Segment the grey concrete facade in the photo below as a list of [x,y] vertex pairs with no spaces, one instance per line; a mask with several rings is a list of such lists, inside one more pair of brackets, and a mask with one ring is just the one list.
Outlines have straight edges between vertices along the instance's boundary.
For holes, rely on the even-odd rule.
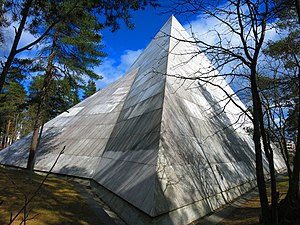
[[[103,199],[113,209],[129,224],[169,224],[184,225],[226,204],[255,186],[255,165],[254,144],[246,130],[251,124],[240,108],[246,108],[233,92],[224,79],[213,72],[207,71],[211,64],[195,45],[188,41],[190,37],[173,15],[166,23],[125,75],[117,81],[45,124],[45,129],[37,156],[35,169],[45,171],[49,170],[62,148],[67,147],[52,172],[82,177],[90,178],[94,187],[98,189]],[[0,164],[26,167],[31,136],[29,135],[0,152]],[[235,103],[224,101],[225,93],[212,84],[176,78],[176,76],[200,76],[204,74],[213,77],[212,83],[217,84],[235,98]],[[275,164],[278,171],[285,166],[279,154],[275,154]],[[265,159],[265,168],[267,172],[267,164]]]

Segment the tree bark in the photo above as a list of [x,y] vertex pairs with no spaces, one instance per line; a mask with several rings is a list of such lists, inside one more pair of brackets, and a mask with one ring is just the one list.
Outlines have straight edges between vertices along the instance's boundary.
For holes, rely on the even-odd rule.
[[9,136],[11,123],[11,119],[9,118],[8,118],[6,130],[6,135],[5,139],[4,148],[8,146]]
[[270,173],[271,185],[271,211],[272,225],[278,225],[278,196],[277,192],[276,173],[274,164],[273,151],[271,147],[270,139],[268,135],[266,134],[265,133],[267,141],[265,149],[266,151],[270,151],[268,153],[268,160]]
[[[294,203],[299,203],[299,183],[300,163],[300,111],[300,106],[299,101],[296,106],[296,112],[298,112],[298,119],[297,117],[298,122],[297,127],[296,148],[295,154],[293,162],[293,169],[291,179],[287,193],[285,199],[282,201],[280,214],[281,218],[279,219],[284,220],[287,216],[290,211],[293,207]],[[298,63],[298,73],[297,77],[298,81],[298,88],[300,87],[300,67]],[[298,99],[300,99],[300,91],[298,90]]]
[[8,73],[10,67],[16,54],[17,54],[17,49],[22,33],[24,29],[25,24],[29,13],[30,8],[33,2],[33,0],[27,0],[24,5],[24,7],[22,11],[22,18],[20,22],[20,24],[15,35],[15,37],[11,48],[10,53],[7,58],[7,60],[4,65],[3,69],[0,76],[0,92],[1,94],[5,81],[6,77]]
[[12,128],[11,140],[11,144],[13,144],[16,138],[16,133],[17,129],[18,121],[19,114],[17,112],[14,117],[14,124]]
[[300,24],[300,0],[295,0],[295,4],[298,17],[298,21]]
[[[265,128],[264,119],[264,115],[262,107],[262,104],[259,95],[258,100],[258,110],[260,127],[260,131],[263,143],[263,149],[268,161],[269,170],[271,182],[271,224],[273,225],[277,225],[278,223],[278,199],[277,195],[276,174],[274,165],[273,152],[273,151],[271,147],[270,140],[269,136]],[[268,125],[270,128],[269,121],[269,117],[268,120]]]
[[289,187],[291,184],[292,176],[292,172],[290,158],[289,153],[287,147],[287,142],[285,137],[283,137],[282,149],[283,147],[284,151],[284,152],[286,156],[286,157],[285,161],[287,169],[289,179],[288,183],[289,181]]
[[260,104],[259,103],[259,94],[257,89],[256,78],[255,70],[253,70],[251,76],[251,89],[253,105],[253,123],[254,129],[253,138],[255,146],[256,164],[256,176],[259,193],[261,207],[262,215],[262,219],[265,224],[271,223],[270,222],[270,217],[268,200],[266,190],[266,184],[264,174],[263,165],[262,154],[261,137],[260,133],[259,108]]
[[39,136],[40,130],[40,126],[42,126],[42,123],[43,119],[42,119],[44,104],[46,100],[46,96],[51,85],[51,83],[54,77],[53,68],[53,63],[55,55],[56,41],[57,41],[58,31],[55,31],[52,44],[51,51],[51,52],[48,59],[48,63],[46,71],[41,94],[39,100],[36,115],[36,119],[34,123],[34,128],[32,138],[27,165],[27,169],[30,171],[34,170],[35,159],[36,153],[41,135],[41,133]]
[[[300,104],[299,101],[297,105],[298,117],[298,123],[297,127],[298,133],[297,132],[296,150],[294,158],[293,166],[294,166],[292,174],[292,179],[291,184],[288,190],[287,196],[292,200],[298,200],[299,188],[299,183],[300,163],[300,111]],[[298,69],[298,88],[300,85],[300,66]],[[300,102],[300,91],[298,91],[298,98]]]

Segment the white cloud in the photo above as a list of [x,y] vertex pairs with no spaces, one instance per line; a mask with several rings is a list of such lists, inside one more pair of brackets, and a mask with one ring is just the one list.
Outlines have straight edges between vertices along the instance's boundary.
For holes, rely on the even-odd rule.
[[[4,42],[1,46],[0,51],[0,61],[4,63],[6,61],[11,49],[14,40],[15,34],[15,29],[14,27],[18,28],[18,25],[19,24],[15,23],[10,26],[6,28],[3,28],[4,38]],[[22,33],[18,46],[18,49],[25,46],[35,40],[36,38],[27,31],[25,29]],[[38,49],[36,44],[31,50],[26,50],[16,55],[17,58],[22,58],[35,57]],[[31,82],[29,80],[25,81],[24,80],[24,85],[27,90],[28,84]]]
[[133,50],[125,50],[123,55],[121,55],[121,62],[120,66],[123,68],[126,68],[126,70],[132,65],[141,53],[142,53],[143,49],[139,49],[135,51]]
[[[104,78],[98,81],[97,82],[97,88],[102,88],[110,84],[117,79],[124,75],[129,68],[141,53],[144,50],[139,49],[137,50],[125,50],[118,60],[114,59],[108,57],[104,59],[102,65],[93,69],[93,70]],[[8,56],[10,50],[14,39],[15,33],[15,26],[17,29],[19,24],[15,23],[10,26],[4,29],[5,39],[5,43],[1,46],[0,53],[0,59],[3,59]],[[19,48],[23,47],[35,40],[36,38],[31,34],[29,32],[24,30],[18,45],[18,49]],[[32,50],[22,52],[16,56],[19,58],[23,58],[27,57],[34,56],[40,45],[36,45]]]
[[[220,41],[223,47],[241,47],[242,45],[240,37],[236,34],[230,30],[228,28],[224,23],[222,23],[215,18],[211,17],[207,17],[199,15],[194,20],[189,23],[184,25],[185,29],[192,35],[193,34],[197,39],[206,43],[213,46],[218,45]],[[276,31],[275,25],[275,21],[272,23],[267,24],[267,27],[265,37],[265,44],[270,40],[276,40],[280,39],[280,35]],[[225,72],[226,73],[230,73],[231,69],[236,67],[236,61],[225,65],[220,72],[221,73]],[[264,59],[264,55],[260,54],[259,58],[260,62],[259,66],[263,67]],[[253,48],[255,44],[254,39],[250,37],[248,41],[249,46],[253,45]],[[234,25],[231,23],[232,26],[235,26],[238,32],[239,27],[238,24]],[[239,51],[239,55],[244,53],[241,51],[236,48],[236,51]],[[205,45],[200,44],[200,49],[202,45],[205,49]],[[214,63],[218,64],[218,60]],[[245,30],[249,29],[247,26]]]
[[271,23],[267,25],[267,30],[265,38],[266,41],[271,40],[275,41],[280,39],[286,35],[287,34],[286,31],[282,31],[279,33],[277,29],[275,27],[275,22]]
[[[9,26],[10,27],[4,28],[3,27],[4,33],[4,39],[5,39],[4,43],[1,47],[0,53],[0,57],[7,57],[11,49],[11,47],[13,43],[15,35],[15,28],[16,30],[19,26],[19,24],[18,23],[14,23]],[[25,30],[23,30],[18,46],[18,49],[23,47],[29,44],[35,40],[36,38],[29,32]],[[35,53],[30,53],[38,48],[38,45],[37,45],[31,50],[26,50],[18,55],[16,56],[21,57],[27,57]]]
[[[228,32],[225,25],[220,23],[217,19],[210,17],[206,17],[199,15],[193,20],[189,23],[184,25],[184,28],[188,31],[190,35],[195,35],[197,39],[206,43],[210,45],[213,45],[219,41],[217,34],[224,34],[221,36],[223,47],[229,42],[231,47],[232,46],[236,47],[241,46],[241,41],[239,36],[233,32]],[[270,40],[276,41],[282,37],[278,34],[274,25],[275,21],[267,25],[267,29],[265,37],[265,44]],[[230,73],[235,66],[236,68],[237,62],[235,61],[227,64],[219,70],[220,74]],[[237,90],[249,83],[245,83],[243,79],[235,79],[233,83],[230,83],[230,86],[235,90]],[[259,69],[264,68],[266,64],[265,59],[263,54],[260,54],[259,63]],[[228,76],[229,77],[225,77],[226,81],[231,81],[232,77]],[[250,40],[248,44],[254,44]],[[241,65],[239,68],[243,69]],[[214,63],[218,64],[218,61]]]
[[[211,17],[206,17],[202,15],[198,15],[196,18],[189,23],[184,25],[184,28],[191,34],[195,35],[196,38],[208,44],[212,45],[220,40],[219,39],[218,34],[221,34],[222,43],[224,44],[229,42],[231,46],[241,46],[241,41],[239,36],[233,32],[229,30],[227,26],[219,21],[215,18]],[[274,24],[268,24],[266,33],[265,37],[265,41],[272,40],[278,40],[280,37],[275,28],[274,29]],[[236,27],[238,30],[239,28],[237,25]]]
[[125,50],[123,54],[120,57],[120,63],[117,63],[117,61],[108,57],[108,58],[104,59],[102,65],[101,65],[93,70],[99,75],[103,76],[103,79],[96,81],[97,89],[101,88],[101,89],[110,84],[116,80],[124,75],[132,64],[136,60],[143,50],[141,49],[137,49],[139,50]]
[[3,30],[4,38],[4,42],[2,46],[1,47],[1,52],[0,50],[1,57],[4,57],[8,55],[11,48],[13,42],[13,38],[15,35],[14,28],[11,26],[7,28],[2,28]]
[[[118,64],[117,60],[107,57],[99,67],[95,68],[95,72],[104,77],[97,82],[97,88],[103,88],[116,80],[124,75],[137,58],[142,52],[142,48],[137,50],[125,50],[120,57],[120,61]],[[184,27],[191,35],[192,31],[196,37],[205,42],[212,44],[219,40],[216,34],[217,32],[221,33],[225,30],[225,26],[221,24],[217,19],[204,17],[199,15],[196,19],[192,21],[188,24],[185,24]],[[230,40],[231,44],[236,46],[240,44],[240,40],[238,36],[233,34],[234,33],[230,33],[224,36],[228,40]],[[278,38],[275,29],[269,29],[266,35],[266,40],[274,39]]]
[[219,31],[220,33],[221,29],[220,24],[218,20],[212,17],[208,18],[207,18],[200,15],[193,20],[189,23],[184,25],[184,27],[190,35],[193,35],[200,40],[204,42],[209,44],[213,44],[216,40],[217,35],[216,37],[214,30]]

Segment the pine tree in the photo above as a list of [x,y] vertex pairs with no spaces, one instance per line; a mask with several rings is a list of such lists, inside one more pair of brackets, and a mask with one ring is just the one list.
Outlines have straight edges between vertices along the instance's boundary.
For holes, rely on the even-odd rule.
[[18,131],[19,133],[19,121],[21,117],[26,104],[26,93],[24,88],[19,78],[22,77],[18,74],[10,74],[9,81],[4,87],[3,92],[0,96],[1,101],[0,104],[0,135],[2,140],[1,143],[1,147],[3,148],[15,141]]
[[[54,84],[59,82],[59,80],[67,80],[72,87],[78,86],[83,84],[83,75],[95,79],[101,78],[91,70],[95,66],[99,65],[101,61],[100,58],[106,55],[100,50],[104,47],[100,43],[102,38],[98,33],[103,26],[98,22],[97,16],[93,13],[92,6],[88,1],[82,1],[80,7],[73,9],[68,18],[67,18],[58,25],[49,33],[48,37],[44,39],[43,43],[45,47],[42,50],[38,62],[40,67],[44,69],[43,82],[41,89],[37,96],[36,116],[35,117],[32,141],[28,161],[27,168],[32,171],[34,166],[34,156],[39,142],[38,138],[39,136],[40,128],[45,120],[45,111],[50,111],[48,102],[52,102],[53,95],[50,94]],[[73,7],[73,1],[64,1],[65,4],[61,7],[55,10],[68,11]],[[48,20],[52,21],[50,14],[49,18],[45,19],[46,23],[40,23],[40,27],[48,27]],[[34,27],[33,32],[36,26]]]
[[[46,109],[44,113],[44,122],[48,121],[67,110],[76,104],[80,102],[78,91],[79,87],[77,86],[72,86],[67,77],[62,78],[64,79],[53,80],[49,90],[47,94],[47,101],[45,104]],[[40,93],[43,86],[44,79],[44,75],[37,75],[31,80],[29,88],[29,96],[28,102],[29,100],[27,116],[29,117],[27,126],[29,126],[32,128],[33,121],[36,114],[37,106],[40,100]]]
[[[8,24],[16,23],[19,26],[15,28],[15,34],[9,54],[5,57],[5,61],[1,62],[2,71],[0,74],[0,94],[14,59],[16,58],[17,54],[30,49],[39,43],[61,24],[64,24],[69,18],[74,16],[82,6],[89,7],[88,11],[96,16],[100,25],[107,27],[111,27],[113,31],[119,28],[119,20],[123,20],[128,27],[133,27],[133,25],[130,21],[130,14],[132,10],[144,9],[147,4],[157,7],[156,0],[146,0],[142,1],[136,0],[129,0],[125,1],[121,0],[109,1],[105,1],[85,0],[81,1],[59,0],[55,1],[47,0],[43,1],[33,0],[24,0],[16,1],[10,0],[0,1],[2,14],[9,14],[10,20],[5,21]],[[21,37],[24,30],[29,31],[37,38],[25,46],[18,48]],[[4,27],[4,20],[0,24],[0,30]],[[41,30],[40,23],[47,24]],[[81,18],[81,14],[77,14],[79,21]]]
[[87,98],[95,93],[96,93],[97,89],[96,88],[96,84],[94,80],[88,80],[88,83],[86,87],[84,87],[84,90],[83,99],[86,99]]
[[[285,221],[288,214],[294,210],[294,206],[299,204],[300,200],[298,195],[299,191],[300,154],[300,134],[299,132],[300,126],[299,105],[300,91],[300,31],[299,8],[298,1],[283,0],[274,2],[282,7],[277,12],[278,19],[276,23],[277,32],[280,33],[282,38],[276,41],[269,41],[264,52],[267,56],[271,58],[269,65],[271,69],[270,73],[272,77],[269,77],[269,88],[262,91],[267,94],[269,103],[267,115],[273,116],[273,123],[275,128],[274,137],[281,138],[279,142],[285,153],[284,157],[286,161],[287,167],[289,174],[289,187],[286,197],[281,201],[279,209],[279,222]],[[296,145],[296,151],[293,160],[289,160],[287,148],[287,140],[293,141]],[[272,63],[275,64],[272,68]]]

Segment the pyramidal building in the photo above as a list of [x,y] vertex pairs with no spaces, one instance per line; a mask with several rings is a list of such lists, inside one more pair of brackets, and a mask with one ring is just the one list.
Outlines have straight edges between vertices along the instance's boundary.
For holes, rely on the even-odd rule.
[[[62,149],[66,146],[53,170],[56,173],[88,178],[104,201],[125,221],[131,225],[161,225],[168,224],[185,225],[205,215],[226,204],[255,186],[255,161],[254,144],[246,129],[249,125],[249,119],[241,112],[245,107],[222,77],[218,76],[216,72],[211,72],[210,62],[193,42],[188,34],[176,19],[172,16],[166,23],[123,77],[45,124],[43,135],[37,154],[35,170],[49,171]],[[0,164],[26,167],[31,137],[29,135],[0,152]],[[283,168],[283,162],[279,154],[274,154],[276,170]],[[191,79],[179,79],[180,77],[212,77],[208,83]],[[231,96],[235,103],[228,101],[227,96]],[[265,159],[265,168],[267,172],[267,164]]]

